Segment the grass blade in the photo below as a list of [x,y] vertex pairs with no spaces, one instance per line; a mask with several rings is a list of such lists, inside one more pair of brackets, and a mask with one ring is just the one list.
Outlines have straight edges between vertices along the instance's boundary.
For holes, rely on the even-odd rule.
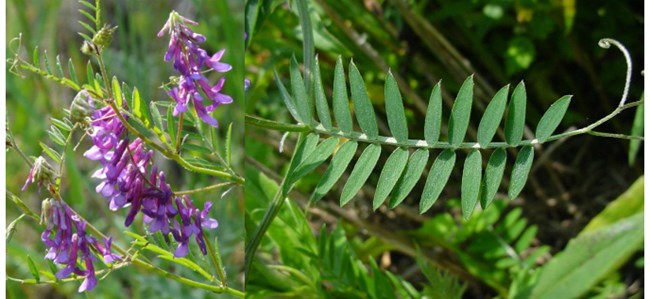
[[481,119],[478,129],[477,136],[478,142],[482,148],[485,148],[492,140],[503,118],[507,101],[509,86],[509,84],[499,90],[494,96],[488,105]]
[[233,123],[230,123],[228,127],[227,135],[226,136],[225,155],[226,159],[227,167],[231,167],[231,152],[232,132],[232,127]]
[[372,103],[369,98],[368,95],[363,78],[355,65],[353,61],[351,61],[349,71],[351,94],[354,105],[356,119],[363,132],[371,139],[378,137],[378,128]]
[[319,201],[324,195],[328,193],[344,172],[354,156],[358,145],[355,141],[348,141],[341,145],[333,157],[327,169],[323,175],[314,192],[311,197],[311,201]]
[[482,168],[482,157],[479,150],[472,150],[467,157],[464,164],[461,186],[461,207],[463,218],[468,220],[477,204],[481,184]]
[[408,161],[409,153],[408,149],[400,147],[394,150],[387,160],[380,175],[373,201],[373,209],[375,210],[381,206],[390,193],[400,177]]
[[431,168],[424,187],[419,207],[420,213],[423,213],[430,209],[437,200],[445,186],[453,169],[456,159],[456,153],[452,150],[445,150],[439,154]]
[[465,80],[460,89],[453,105],[449,122],[449,143],[453,146],[459,146],[463,141],[469,124],[473,97],[473,88],[474,84],[472,75]]
[[312,117],[312,110],[313,104],[310,99],[305,88],[304,82],[297,62],[295,56],[292,56],[291,61],[290,74],[291,82],[292,96],[294,100],[299,113],[306,124],[310,124]]
[[[633,136],[643,136],[644,128],[644,104],[640,104],[636,109],[635,115],[630,135]],[[637,154],[642,140],[631,140],[628,153],[628,162],[631,167],[636,160]],[[643,100],[643,94],[640,99]]]
[[507,144],[516,146],[521,142],[523,135],[525,123],[526,109],[526,92],[524,84],[522,80],[514,89],[511,100],[508,107],[507,117],[505,123],[505,131]]
[[322,83],[318,57],[316,57],[314,64],[314,75],[313,79],[314,85],[313,91],[314,89],[315,105],[317,114],[321,124],[322,124],[325,129],[330,130],[332,129],[331,117],[329,111],[329,107]]
[[526,146],[521,149],[516,158],[515,163],[513,167],[509,185],[508,196],[511,200],[517,197],[523,189],[527,180],[532,164],[534,157],[534,150],[532,146]]
[[402,98],[397,83],[389,70],[385,85],[385,104],[388,123],[391,132],[397,141],[404,142],[408,140],[408,128]]
[[352,199],[361,188],[372,172],[379,158],[381,151],[381,146],[376,144],[369,144],[366,148],[357,161],[351,173],[347,182],[343,188],[340,200],[340,205],[343,206]]
[[507,154],[504,148],[497,148],[492,154],[489,159],[481,187],[480,202],[482,208],[485,209],[490,205],[495,197],[503,177],[507,158]]
[[442,108],[441,85],[440,80],[434,87],[431,93],[425,119],[425,124],[424,131],[425,139],[429,144],[433,144],[437,142],[439,138],[441,129],[442,117]]
[[333,90],[333,108],[334,116],[338,127],[344,132],[349,134],[352,130],[352,120],[349,105],[345,74],[341,57],[339,56],[336,63],[335,70]]
[[544,114],[538,123],[536,130],[535,135],[539,142],[542,143],[546,141],[553,133],[557,128],[561,122],[567,110],[571,100],[571,95],[567,95],[562,97],[552,104]]
[[389,208],[393,208],[400,204],[412,190],[417,183],[427,163],[429,155],[429,151],[425,149],[417,149],[411,156],[400,178],[397,182],[390,197],[388,204]]

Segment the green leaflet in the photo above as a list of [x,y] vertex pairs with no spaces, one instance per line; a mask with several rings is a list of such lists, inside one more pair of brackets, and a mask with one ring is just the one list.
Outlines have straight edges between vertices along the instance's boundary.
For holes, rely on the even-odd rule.
[[507,117],[505,123],[505,134],[507,143],[514,146],[518,145],[522,139],[524,131],[526,111],[526,92],[524,84],[522,80],[514,89],[508,108]]
[[534,157],[534,150],[532,146],[524,146],[517,155],[515,163],[512,170],[509,187],[508,194],[509,199],[513,199],[517,197],[523,189],[527,180],[532,164]]
[[[232,140],[232,129],[233,123],[229,123],[228,129],[226,137],[225,152],[225,156],[227,167],[231,167],[231,154],[232,144],[231,146]],[[216,135],[215,138],[216,140]]]
[[322,83],[318,57],[316,57],[313,68],[314,70],[313,84],[314,84],[313,90],[314,90],[316,112],[321,123],[325,129],[330,130],[332,129],[331,119],[329,111],[329,107]]
[[279,90],[285,105],[294,119],[299,122],[303,122],[302,119],[301,115],[299,114],[293,99],[289,94],[281,80],[276,70],[274,70],[274,75],[276,84]]
[[427,163],[429,156],[429,151],[425,149],[417,149],[411,156],[408,161],[400,178],[397,182],[390,197],[388,207],[393,208],[400,204],[406,197],[417,183]]
[[40,282],[40,275],[38,269],[33,261],[29,255],[27,257],[28,262],[28,266],[30,271],[36,282]]
[[311,122],[312,118],[313,104],[311,101],[311,97],[308,96],[300,70],[297,62],[295,56],[292,56],[291,61],[290,70],[292,97],[294,100],[298,111],[303,121],[303,123],[308,124]]
[[385,104],[389,127],[392,134],[398,142],[404,142],[408,140],[408,129],[402,98],[397,83],[389,70],[385,84]]
[[552,104],[544,114],[538,123],[535,134],[537,139],[541,143],[545,142],[553,133],[556,129],[562,120],[567,110],[571,100],[572,96],[568,95],[562,97]]
[[351,60],[349,72],[351,94],[354,105],[355,115],[359,125],[364,133],[370,138],[373,139],[378,136],[378,129],[374,110],[366,89],[364,81],[357,68]]
[[445,150],[439,154],[431,168],[424,187],[419,207],[420,213],[423,213],[430,209],[437,200],[447,182],[455,164],[456,154],[453,150]]
[[352,130],[352,120],[349,106],[347,88],[344,70],[341,57],[339,56],[336,63],[333,88],[333,108],[334,116],[338,127],[344,132],[349,134]]
[[348,141],[341,145],[333,157],[328,167],[314,191],[311,198],[312,201],[318,201],[330,190],[342,175],[354,156],[358,145],[355,141]]
[[424,136],[427,143],[432,144],[436,143],[438,140],[440,135],[442,119],[442,107],[441,86],[441,82],[439,81],[432,90],[428,105],[425,119]]
[[365,149],[357,161],[351,173],[347,182],[343,188],[340,200],[340,205],[343,206],[352,199],[361,188],[370,175],[378,160],[381,152],[381,146],[376,144],[370,144]]
[[[290,166],[289,165],[288,177],[293,176],[290,174],[294,173],[297,168],[315,149],[317,145],[319,140],[319,135],[317,134],[311,133],[302,140],[299,140],[299,143]],[[285,185],[290,185],[289,183]]]
[[449,143],[455,147],[459,146],[463,141],[469,124],[473,97],[473,76],[470,76],[465,80],[460,89],[457,96],[452,109],[449,121]]
[[71,58],[69,58],[68,63],[68,70],[70,74],[70,77],[74,83],[75,82],[77,85],[81,85],[78,79],[75,67],[74,68],[74,64]]
[[463,171],[461,186],[461,207],[463,218],[468,219],[471,215],[477,203],[480,190],[482,171],[482,157],[480,151],[475,149],[470,152],[465,161]]
[[65,74],[63,70],[62,64],[60,60],[60,56],[58,55],[54,58],[56,58],[56,64],[55,64],[57,71],[58,76],[61,78],[65,78]]
[[508,97],[509,85],[507,85],[500,89],[494,96],[488,105],[482,117],[478,128],[477,139],[481,147],[484,148],[491,142],[503,118]]
[[331,155],[335,148],[338,143],[338,137],[330,137],[324,141],[319,144],[296,168],[292,175],[292,179],[289,181],[296,181],[305,175],[309,173],[315,169],[327,159]]
[[385,200],[390,193],[400,177],[408,160],[409,154],[408,149],[399,147],[394,150],[387,160],[381,173],[378,182],[373,201],[373,209],[377,209]]
[[[89,60],[87,63],[86,71],[87,79],[87,84],[89,85],[93,85],[94,83],[94,70],[93,70],[91,61]],[[35,56],[36,60],[38,57],[39,56]]]
[[118,79],[114,76],[112,80],[112,82],[113,96],[117,106],[121,108],[123,107],[123,97]]
[[39,142],[40,145],[44,152],[57,163],[60,163],[61,161],[61,154],[60,154],[55,150],[51,148],[44,143],[43,142]]
[[507,159],[507,154],[505,148],[496,148],[490,157],[486,168],[485,173],[481,187],[480,200],[481,207],[484,209],[490,205],[495,197],[503,177],[504,172]]

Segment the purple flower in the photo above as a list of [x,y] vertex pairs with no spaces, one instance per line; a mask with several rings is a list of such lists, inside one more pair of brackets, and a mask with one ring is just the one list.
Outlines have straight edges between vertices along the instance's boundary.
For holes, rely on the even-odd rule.
[[[102,180],[97,186],[96,191],[108,200],[110,209],[114,211],[124,208],[129,209],[124,223],[127,227],[131,225],[139,213],[143,213],[143,221],[148,226],[150,233],[160,232],[166,235],[171,233],[179,244],[174,256],[181,257],[187,255],[190,237],[194,236],[203,254],[207,253],[202,229],[213,229],[217,227],[217,220],[208,217],[208,212],[213,204],[207,202],[202,211],[195,208],[190,198],[186,196],[182,199],[177,197],[174,201],[174,195],[171,188],[167,182],[165,174],[157,168],[152,159],[153,151],[146,149],[142,140],[138,138],[130,142],[125,128],[111,107],[105,107],[95,111],[91,120],[92,128],[92,140],[94,145],[83,154],[91,160],[99,161],[103,167],[94,172],[93,177]],[[109,248],[111,240],[104,240],[105,245],[98,244],[96,248],[108,263],[116,258],[103,248]],[[222,80],[210,89],[216,98],[223,84]],[[212,111],[217,105],[216,104],[203,108],[207,111]],[[198,83],[204,85],[207,81]],[[92,285],[90,280],[88,286]]]
[[[186,24],[197,25],[198,23],[183,17],[173,11],[158,35],[161,38],[167,31],[170,36],[169,48],[164,57],[164,61],[172,61],[173,68],[180,73],[179,85],[168,91],[168,95],[178,103],[174,110],[174,116],[187,111],[187,106],[190,101],[200,119],[214,127],[218,127],[218,123],[209,113],[220,105],[232,103],[233,99],[229,96],[221,93],[226,77],[221,78],[216,85],[212,86],[202,70],[204,66],[219,73],[226,73],[232,69],[231,65],[221,62],[225,49],[221,50],[210,56],[202,49],[198,45],[205,41],[205,37],[192,31]],[[205,94],[209,103],[206,108],[201,92]]]
[[[47,253],[45,258],[51,260],[56,264],[65,266],[56,273],[56,278],[61,279],[66,278],[73,273],[80,276],[86,276],[78,290],[79,292],[90,291],[97,285],[93,262],[97,259],[93,256],[92,251],[102,255],[106,264],[122,258],[118,255],[114,254],[110,252],[111,242],[111,238],[104,240],[104,244],[100,244],[94,237],[86,234],[86,223],[75,214],[65,202],[51,199],[47,199],[43,202],[42,221],[46,224],[46,228],[41,235],[41,239],[47,247]],[[83,261],[85,269],[81,268],[79,261]]]
[[189,197],[185,196],[181,199],[180,197],[176,197],[175,201],[180,212],[181,219],[181,223],[174,219],[174,229],[172,232],[174,238],[179,244],[174,254],[175,257],[184,257],[188,252],[188,242],[193,235],[203,255],[207,254],[203,231],[204,226],[208,229],[215,229],[218,225],[216,219],[206,217],[212,205],[210,202],[206,202],[203,210],[196,209]]

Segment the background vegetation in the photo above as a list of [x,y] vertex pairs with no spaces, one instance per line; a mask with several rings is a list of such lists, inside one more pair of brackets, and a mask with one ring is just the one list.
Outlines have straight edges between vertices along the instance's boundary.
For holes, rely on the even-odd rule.
[[[628,141],[583,135],[536,147],[537,157],[524,191],[515,201],[497,201],[496,205],[464,222],[461,218],[459,203],[461,168],[457,166],[441,198],[427,214],[419,215],[417,208],[422,180],[402,205],[394,209],[380,208],[377,213],[372,211],[373,188],[366,186],[347,207],[337,207],[341,183],[317,205],[306,202],[324,170],[324,166],[300,181],[262,243],[258,259],[247,278],[249,294],[263,298],[271,295],[297,297],[306,294],[335,297],[390,298],[389,293],[428,295],[433,298],[513,296],[529,279],[519,273],[533,273],[557,257],[556,264],[572,260],[581,264],[575,238],[587,234],[586,224],[601,222],[605,207],[631,186],[643,173],[643,156]],[[315,43],[326,93],[329,97],[335,62],[340,54],[345,62],[352,58],[363,76],[378,118],[380,131],[389,136],[383,100],[385,74],[391,69],[403,94],[411,138],[421,138],[426,105],[431,88],[442,79],[444,104],[443,115],[448,115],[461,82],[472,73],[476,82],[474,106],[468,139],[474,139],[480,115],[496,90],[505,85],[525,80],[528,93],[527,125],[534,126],[548,106],[563,94],[575,95],[558,132],[587,125],[612,111],[618,103],[624,82],[625,62],[617,52],[596,46],[602,37],[616,38],[629,48],[634,65],[630,102],[642,98],[643,32],[642,1],[486,1],[422,1],[410,0],[328,1],[308,1]],[[302,63],[303,44],[297,9],[283,1],[247,1],[248,42],[246,66],[252,85],[247,95],[246,114],[293,124],[273,79],[274,68],[288,87],[290,56],[295,55]],[[247,231],[250,236],[288,165],[297,134],[291,135],[278,153],[282,133],[248,126],[246,131],[247,211]],[[602,270],[606,273],[572,277],[578,292],[563,294],[569,298],[581,295],[610,298],[641,295],[643,276],[640,244],[622,259]],[[621,219],[642,212],[642,184],[620,198],[634,198],[633,203],[613,205]],[[630,135],[636,113],[624,112],[599,130]],[[370,178],[370,185],[377,183],[378,169]],[[637,224],[633,234],[638,237],[643,228]],[[526,129],[525,138],[532,139],[533,131]],[[410,294],[407,285],[418,290]]]
[[[172,9],[201,24],[194,29],[207,37],[204,47],[210,54],[226,47],[225,61],[233,66],[226,87],[226,93],[233,96],[236,103],[218,110],[215,115],[222,125],[233,122],[233,146],[241,148],[243,132],[242,102],[243,96],[243,42],[241,35],[243,24],[243,4],[238,1],[195,1],[103,1],[103,15],[109,25],[118,26],[110,48],[104,51],[109,72],[131,86],[136,86],[144,100],[169,100],[160,86],[175,74],[170,64],[162,61],[169,39],[156,37]],[[82,37],[75,32],[85,31],[78,23],[84,17],[77,10],[84,7],[76,1],[13,1],[7,1],[7,55],[18,53],[30,61],[32,51],[36,46],[53,64],[57,55],[64,64],[70,59],[77,70],[84,71],[89,57],[80,52]],[[38,141],[53,146],[46,133],[51,124],[49,117],[62,117],[63,109],[69,107],[74,95],[72,91],[26,71],[23,78],[7,73],[7,113],[8,125],[16,135],[16,142],[27,155],[37,156],[43,153]],[[67,202],[103,232],[114,237],[115,243],[125,247],[132,239],[123,233],[125,212],[110,212],[105,200],[94,191],[98,182],[89,176],[99,166],[83,157],[82,153],[91,145],[87,139],[66,161],[66,176],[62,184]],[[221,251],[229,277],[229,285],[242,289],[244,282],[239,268],[243,261],[243,191],[237,188],[225,198],[221,198],[222,189],[194,195],[195,204],[202,206],[207,199],[214,202],[211,216],[219,220],[219,229],[209,234],[211,238],[218,237]],[[97,289],[87,296],[93,298],[208,298],[214,295],[169,281],[164,278],[128,267],[116,271],[99,283]],[[32,220],[23,219],[16,227],[16,231],[8,242],[7,263],[7,274],[12,277],[31,278],[27,260],[29,255],[38,268],[49,272],[44,256],[44,246],[40,240],[41,227]],[[34,186],[23,192],[19,192],[30,170],[13,150],[7,152],[7,190],[19,196],[33,211],[40,211],[40,203],[46,193],[39,193]],[[75,298],[85,296],[76,293],[78,283],[68,283],[54,286],[46,285],[22,285],[9,281],[7,287],[7,298]],[[173,185],[180,189],[192,189],[216,183],[215,179],[182,170],[177,164],[156,156],[155,161],[167,174]],[[20,211],[9,199],[7,205],[7,224],[20,215]],[[159,265],[179,274],[191,276],[195,274],[159,260]],[[233,152],[233,163],[236,169],[242,169],[242,157],[240,149]],[[22,48],[17,49],[17,43],[11,39],[22,35]],[[131,227],[138,233],[144,233],[140,223]],[[228,126],[219,129],[219,134],[224,134]]]

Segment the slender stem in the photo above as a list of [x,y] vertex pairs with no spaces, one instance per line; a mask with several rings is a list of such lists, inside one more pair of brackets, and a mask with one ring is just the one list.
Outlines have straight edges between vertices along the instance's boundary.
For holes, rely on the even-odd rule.
[[602,137],[613,138],[621,139],[634,140],[639,140],[643,141],[645,137],[641,136],[631,136],[620,134],[607,133],[603,132],[593,131],[589,131],[588,134],[590,135]]
[[178,128],[176,136],[176,142],[175,153],[180,153],[181,142],[181,138],[183,125],[184,113],[180,113],[178,125]]
[[218,249],[218,243],[215,244],[217,247],[213,247],[212,242],[211,244],[210,238],[204,235],[204,238],[208,252],[208,254],[215,268],[215,270],[221,282],[222,287],[227,287],[226,277],[221,261],[220,254]]
[[11,145],[13,148],[20,156],[29,166],[30,170],[33,166],[33,162],[20,148],[15,141],[14,136],[9,126],[7,124],[6,128],[7,134],[10,140]]
[[410,139],[401,143],[392,137],[379,136],[375,138],[368,138],[367,135],[357,132],[345,133],[337,129],[327,130],[321,125],[314,127],[303,125],[288,124],[246,115],[245,119],[247,124],[269,129],[281,131],[306,132],[313,132],[325,135],[335,136],[361,142],[372,143],[401,147],[433,149],[470,149],[493,148],[500,148],[519,147],[529,145],[541,144],[563,138],[587,133],[614,117],[624,110],[637,106],[643,103],[643,99],[617,107],[613,112],[592,124],[583,128],[551,136],[545,142],[540,142],[536,139],[530,140],[525,140],[516,145],[511,145],[505,142],[492,142],[483,148],[477,142],[464,142],[455,147],[447,142],[438,142],[431,144],[424,140]]
[[[286,186],[288,183],[288,178],[292,175],[291,166],[290,169],[284,176],[274,196],[261,221],[255,230],[252,237],[249,242],[247,242],[245,250],[245,269],[244,267],[245,274],[248,274],[257,250],[263,237],[270,226],[273,220],[279,212],[288,194],[291,190],[291,186]],[[306,134],[302,133],[298,141],[296,149],[304,141],[304,137]],[[289,165],[293,164],[296,157],[297,150],[294,152]]]
[[202,192],[229,186],[233,185],[235,183],[229,182],[223,182],[225,183],[220,183],[204,187],[188,190],[178,191],[174,192],[175,196],[185,195],[189,194]]

